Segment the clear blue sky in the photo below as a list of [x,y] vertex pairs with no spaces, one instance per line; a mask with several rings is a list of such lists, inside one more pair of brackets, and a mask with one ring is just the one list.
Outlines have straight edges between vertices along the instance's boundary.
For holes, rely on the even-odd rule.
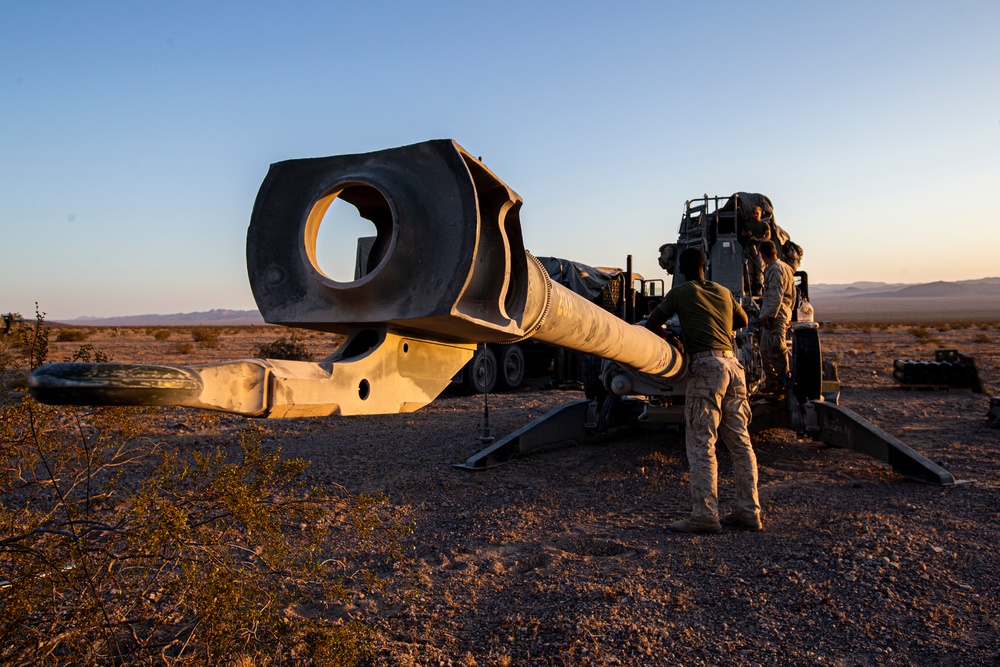
[[684,201],[704,193],[763,192],[773,200],[778,221],[806,251],[803,265],[813,282],[960,280],[1000,275],[1000,2],[977,2],[501,2],[71,2],[6,0],[0,4],[0,309],[31,313],[37,300],[50,319],[255,307],[245,273],[245,233],[256,192],[270,163],[286,159],[371,151],[436,138],[455,138],[523,196],[522,225],[528,250],[598,265],[623,265],[628,253],[645,275],[662,275],[655,261],[659,244],[674,240]]

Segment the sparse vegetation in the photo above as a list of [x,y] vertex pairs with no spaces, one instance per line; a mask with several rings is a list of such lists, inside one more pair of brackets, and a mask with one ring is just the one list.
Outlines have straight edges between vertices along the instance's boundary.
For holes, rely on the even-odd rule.
[[159,340],[161,341],[169,339],[172,333],[167,329],[161,329],[154,332],[153,336],[155,340]]
[[975,333],[973,340],[977,343],[983,344],[987,344],[992,342],[992,338],[986,333],[981,332],[976,334]]
[[218,348],[220,335],[217,329],[206,327],[200,327],[191,330],[192,339],[202,348]]
[[191,354],[194,348],[192,343],[185,341],[174,341],[170,347],[170,351],[172,354],[183,355]]
[[100,350],[96,349],[92,343],[86,343],[78,348],[73,354],[71,358],[66,360],[67,361],[86,363],[106,363],[110,360],[107,354]]
[[56,338],[56,342],[79,342],[85,340],[89,335],[88,331],[81,329],[60,329]]
[[293,335],[288,337],[276,340],[269,343],[265,343],[255,346],[253,352],[254,357],[273,359],[286,360],[307,361],[313,358],[303,344],[299,343]]
[[[208,448],[174,451],[142,435],[149,413],[135,408],[55,408],[35,403],[16,383],[4,381],[0,391],[0,525],[0,664],[12,665],[354,665],[363,657],[370,632],[360,616],[341,613],[356,598],[398,601],[415,591],[405,539],[411,528],[397,517],[383,494],[352,495],[340,487],[309,488],[302,481],[307,462],[283,457],[277,445],[265,449],[263,429],[249,426],[239,432],[239,441]],[[24,378],[19,369],[44,364],[48,349],[41,313],[16,344],[0,340],[0,375]],[[101,360],[103,354],[88,343],[72,356],[79,361]]]
[[940,344],[941,340],[933,335],[924,325],[919,325],[908,329],[908,332],[916,338],[921,344]]

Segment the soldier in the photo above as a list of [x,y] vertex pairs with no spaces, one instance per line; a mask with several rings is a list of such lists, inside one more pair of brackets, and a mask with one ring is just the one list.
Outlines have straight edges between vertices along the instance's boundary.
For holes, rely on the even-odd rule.
[[[743,368],[733,353],[733,331],[747,325],[748,317],[727,288],[705,279],[705,253],[696,247],[682,251],[678,266],[687,281],[672,289],[647,319],[646,327],[664,337],[663,323],[675,313],[679,316],[688,363],[688,379],[685,398],[686,447],[689,464],[693,510],[690,518],[672,522],[671,530],[695,533],[720,533],[723,523],[747,530],[758,531],[762,529],[757,488],[757,464],[747,429],[751,415],[748,402]],[[721,433],[722,439],[731,454],[737,491],[737,509],[720,520],[718,513],[716,441]]]
[[751,294],[756,295],[760,294],[761,288],[761,277],[764,270],[764,265],[761,260],[759,249],[760,244],[771,239],[770,225],[763,219],[763,209],[757,205],[752,211],[750,218],[745,220],[740,236],[740,241],[744,250],[749,283],[747,287]]
[[788,353],[786,341],[787,330],[790,323],[795,299],[794,270],[777,257],[776,247],[772,241],[765,241],[760,244],[761,255],[765,264],[763,297],[761,304],[761,323],[760,344],[765,376],[765,386],[762,393],[783,393],[788,375]]

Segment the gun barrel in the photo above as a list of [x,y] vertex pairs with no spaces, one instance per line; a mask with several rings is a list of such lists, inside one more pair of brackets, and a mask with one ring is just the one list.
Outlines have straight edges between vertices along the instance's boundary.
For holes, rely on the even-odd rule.
[[528,311],[541,311],[532,328],[538,330],[530,336],[539,341],[613,360],[637,371],[665,378],[677,377],[685,371],[683,355],[673,346],[642,326],[631,325],[562,285],[551,282],[538,261],[529,256],[534,281],[529,279]]

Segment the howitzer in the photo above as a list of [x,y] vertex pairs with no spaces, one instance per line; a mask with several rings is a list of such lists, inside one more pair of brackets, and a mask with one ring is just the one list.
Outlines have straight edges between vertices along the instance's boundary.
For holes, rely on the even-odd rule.
[[[37,369],[29,378],[30,393],[40,401],[59,404],[116,405],[174,405],[217,410],[258,417],[293,417],[411,412],[434,400],[472,356],[477,344],[513,342],[529,338],[609,359],[641,373],[668,379],[684,374],[684,359],[677,349],[643,327],[631,325],[550,279],[542,265],[524,249],[519,217],[522,198],[455,141],[440,140],[365,154],[285,161],[272,165],[258,193],[247,234],[247,264],[252,291],[261,314],[268,323],[346,334],[346,340],[332,355],[316,363],[257,359],[189,366],[102,364],[51,364]],[[351,204],[376,227],[377,237],[360,240],[354,281],[341,282],[327,276],[317,262],[316,241],[325,212],[336,198]]]
[[[617,416],[631,414],[636,421],[682,423],[686,365],[680,351],[644,327],[631,324],[551,280],[540,262],[524,250],[519,217],[522,198],[455,141],[440,140],[365,154],[285,161],[272,165],[258,193],[247,234],[247,264],[252,291],[261,314],[268,323],[345,334],[347,339],[328,357],[318,362],[253,359],[190,366],[60,363],[38,367],[29,378],[30,394],[44,403],[82,405],[173,405],[223,411],[254,417],[295,417],[397,413],[417,410],[436,398],[482,343],[511,343],[531,339],[586,353],[599,362],[601,399],[568,405],[500,440],[462,464],[475,469],[508,461],[531,448],[601,430]],[[793,363],[785,401],[754,401],[754,423],[761,427],[790,426],[830,444],[854,448],[887,462],[907,477],[938,484],[954,484],[954,476],[836,403],[840,382],[826,377],[817,328],[809,323],[793,332]],[[739,241],[738,194],[712,212],[709,196],[687,204],[677,244],[661,247],[661,266],[673,272],[664,250],[701,246],[708,253],[710,277],[733,291],[751,315],[751,326],[737,333],[734,344],[751,388],[760,385],[760,357],[753,328],[759,297],[743,271],[747,266]],[[376,227],[376,237],[359,239],[353,281],[331,279],[317,263],[317,236],[326,212],[337,198],[350,204]],[[783,245],[789,259],[801,254],[801,247]]]

